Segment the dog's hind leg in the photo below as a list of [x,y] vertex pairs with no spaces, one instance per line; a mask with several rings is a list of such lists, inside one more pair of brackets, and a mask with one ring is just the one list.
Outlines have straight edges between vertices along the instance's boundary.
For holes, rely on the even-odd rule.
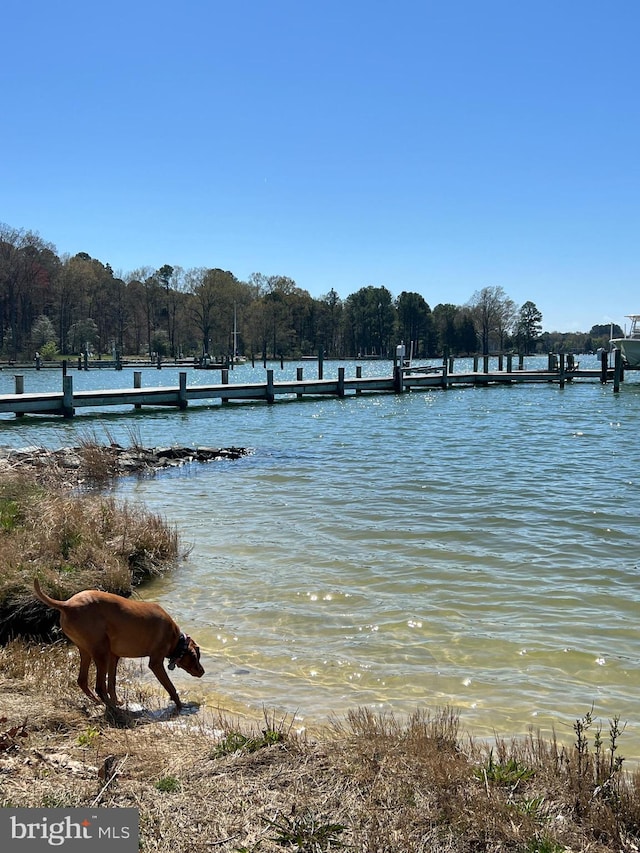
[[92,649],[93,658],[96,668],[96,692],[100,699],[107,705],[114,705],[107,691],[107,676],[108,676],[111,653],[107,643],[100,643],[99,648]]
[[90,698],[98,704],[100,700],[91,690],[88,685],[88,676],[90,665],[92,661],[92,655],[86,650],[78,647],[80,655],[80,668],[77,683],[81,690]]

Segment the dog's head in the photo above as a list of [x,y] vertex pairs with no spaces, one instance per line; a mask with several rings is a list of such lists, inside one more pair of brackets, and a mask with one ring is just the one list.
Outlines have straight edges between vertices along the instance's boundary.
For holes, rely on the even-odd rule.
[[204,669],[200,662],[200,650],[198,645],[188,635],[182,635],[177,650],[170,658],[169,669],[173,669],[176,665],[184,670],[194,677],[200,678],[204,673]]

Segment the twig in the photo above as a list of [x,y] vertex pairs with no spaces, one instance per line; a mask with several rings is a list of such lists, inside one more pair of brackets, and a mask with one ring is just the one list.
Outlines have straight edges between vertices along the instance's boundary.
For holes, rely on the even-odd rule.
[[104,793],[111,783],[117,776],[121,771],[129,756],[128,753],[122,760],[114,771],[110,777],[106,782],[98,794],[92,802],[91,807],[95,807],[98,803],[102,797]]

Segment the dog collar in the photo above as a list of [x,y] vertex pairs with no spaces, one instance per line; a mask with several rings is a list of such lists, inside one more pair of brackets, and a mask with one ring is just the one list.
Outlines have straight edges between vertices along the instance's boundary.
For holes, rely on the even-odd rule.
[[185,654],[189,647],[190,638],[185,633],[181,633],[177,644],[173,652],[169,656],[169,663],[168,668],[171,670],[175,669],[177,661]]

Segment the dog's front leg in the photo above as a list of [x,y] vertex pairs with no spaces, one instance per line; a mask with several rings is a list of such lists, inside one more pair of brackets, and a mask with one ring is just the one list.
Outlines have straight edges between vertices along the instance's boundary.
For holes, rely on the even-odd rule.
[[163,659],[159,659],[150,658],[149,663],[149,667],[159,681],[165,688],[176,705],[179,710],[183,707],[177,692],[164,667]]

